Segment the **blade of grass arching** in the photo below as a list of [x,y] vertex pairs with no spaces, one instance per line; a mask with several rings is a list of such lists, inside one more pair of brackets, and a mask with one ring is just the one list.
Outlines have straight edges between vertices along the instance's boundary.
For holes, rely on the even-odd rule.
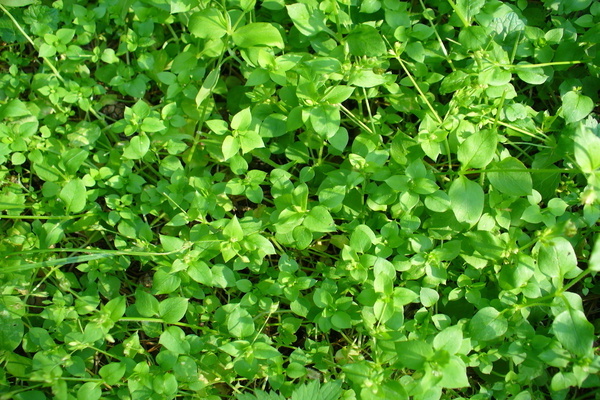
[[75,256],[56,259],[43,261],[35,263],[24,263],[14,266],[0,268],[0,274],[10,273],[15,272],[22,271],[44,267],[60,266],[65,265],[86,262],[99,259],[112,257],[115,254],[88,254],[90,255]]

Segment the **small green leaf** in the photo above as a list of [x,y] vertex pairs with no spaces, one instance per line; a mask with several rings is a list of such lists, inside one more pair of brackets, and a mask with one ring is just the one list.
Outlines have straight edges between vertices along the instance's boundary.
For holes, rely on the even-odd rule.
[[530,64],[522,62],[515,67],[518,77],[525,82],[530,84],[537,85],[543,84],[545,82],[550,78],[546,73],[543,68],[539,67],[529,67]]
[[207,7],[207,8],[191,15],[188,24],[188,28],[194,36],[205,39],[218,39],[224,36],[227,31],[227,24],[225,19],[221,12],[216,7]]
[[491,162],[495,154],[498,141],[496,133],[490,130],[485,130],[478,133],[477,132],[468,137],[460,146],[457,153],[458,159],[462,164],[463,169],[472,168],[484,168]]
[[436,335],[433,341],[433,345],[436,350],[443,350],[447,351],[450,355],[456,354],[460,349],[462,345],[463,338],[463,334],[461,326],[453,325],[443,330]]
[[188,299],[181,297],[173,297],[163,300],[159,305],[159,316],[167,323],[175,323],[180,321],[184,317],[188,307]]
[[241,241],[244,237],[244,233],[242,228],[235,214],[233,217],[225,227],[223,230],[223,234],[229,238],[234,241]]
[[438,291],[430,288],[422,287],[420,290],[420,300],[424,307],[430,307],[436,304],[440,297]]
[[240,149],[240,140],[236,137],[230,136],[226,136],[223,141],[222,145],[222,149],[223,155],[225,160],[228,160],[238,153]]
[[586,96],[573,91],[568,91],[562,98],[562,113],[564,118],[567,123],[573,123],[581,120],[588,116],[594,108],[594,103],[592,99]]
[[574,249],[569,241],[562,237],[557,237],[547,241],[540,242],[538,254],[538,264],[541,272],[550,277],[561,277],[577,267],[577,260]]
[[349,314],[343,311],[335,311],[331,318],[331,325],[338,330],[348,329],[352,327],[352,325],[351,318]]
[[340,112],[338,107],[330,105],[323,104],[310,109],[310,121],[314,130],[323,138],[328,139],[334,136],[337,132],[340,126]]
[[409,340],[409,341],[396,342],[396,350],[398,357],[398,363],[402,366],[415,370],[422,369],[425,364],[434,354],[433,350],[430,344],[419,340]]
[[484,194],[483,190],[479,184],[470,180],[463,176],[459,176],[451,185],[448,193],[452,210],[459,222],[464,222],[473,225],[479,220],[483,211],[484,203]]
[[495,170],[488,173],[488,177],[493,187],[502,193],[515,196],[527,196],[532,193],[533,185],[531,175],[523,163],[519,160],[513,157],[508,157],[499,162],[494,163],[489,167]]
[[76,213],[80,212],[85,208],[87,196],[87,191],[85,186],[83,182],[80,178],[74,178],[67,183],[59,193],[59,197],[63,202],[65,206],[68,213]]
[[21,342],[24,332],[24,325],[20,318],[13,314],[1,304],[0,307],[0,350],[8,352],[11,352],[17,348]]
[[232,335],[239,338],[249,337],[255,333],[255,326],[254,321],[252,317],[249,312],[238,304],[236,304],[234,308],[227,318],[227,328]]
[[370,25],[363,24],[356,27],[347,37],[347,41],[350,53],[355,56],[361,56],[373,57],[381,55],[387,52],[386,46],[378,30]]
[[342,85],[338,85],[329,89],[326,93],[321,99],[322,102],[332,104],[338,104],[343,102],[349,98],[353,93],[356,88],[348,86]]
[[120,363],[114,362],[116,363],[110,363],[104,366],[98,371],[99,375],[103,378],[105,383],[108,385],[116,385],[121,379],[124,375],[126,371],[126,367],[125,363]]
[[473,339],[480,341],[491,341],[505,334],[508,328],[508,321],[499,311],[492,307],[486,307],[479,310],[471,320],[469,323],[469,331]]
[[123,156],[128,159],[137,160],[143,158],[148,151],[150,146],[150,140],[148,136],[144,134],[139,134],[141,135],[136,136],[131,139],[129,144],[124,148],[123,152]]
[[241,48],[245,48],[257,46],[263,46],[276,47],[282,49],[284,48],[284,42],[280,32],[275,26],[269,23],[260,22],[256,22],[240,27],[234,32],[232,36],[234,43]]
[[600,168],[600,137],[596,136],[593,131],[581,122],[576,129],[574,140],[574,153],[576,162],[580,169],[585,173],[591,173]]
[[231,120],[231,128],[235,130],[246,130],[249,128],[252,121],[252,114],[251,109],[252,108],[248,107],[243,109],[234,115]]
[[153,117],[149,117],[144,119],[141,125],[141,130],[145,132],[158,132],[163,130],[167,128],[166,127],[162,121],[158,118]]
[[286,5],[287,11],[294,25],[300,33],[308,37],[316,35],[322,32],[331,32],[327,27],[325,22],[326,18],[323,12],[318,8],[309,9],[307,5],[303,3],[294,3],[296,4]]
[[327,232],[331,232],[335,231],[335,225],[333,219],[328,211],[325,207],[321,206],[316,206],[310,210],[308,214],[303,221],[303,225],[313,232],[318,232],[322,233]]
[[350,247],[355,251],[360,253],[364,253],[368,251],[375,242],[376,238],[374,233],[369,226],[362,224],[356,227],[352,232],[350,240]]
[[469,381],[467,375],[466,366],[462,359],[461,359],[456,356],[451,356],[447,363],[442,365],[440,372],[442,378],[439,385],[445,388],[449,388],[454,389],[466,387],[470,386]]
[[583,312],[569,308],[569,309],[562,312],[556,317],[552,325],[552,330],[561,344],[570,352],[580,357],[585,357],[591,354],[593,343],[596,338],[594,334],[594,327],[587,319]]
[[0,0],[0,4],[4,6],[11,7],[22,7],[35,3],[35,0]]
[[102,396],[102,392],[99,386],[101,384],[98,382],[86,382],[81,386],[77,392],[77,400],[97,400]]

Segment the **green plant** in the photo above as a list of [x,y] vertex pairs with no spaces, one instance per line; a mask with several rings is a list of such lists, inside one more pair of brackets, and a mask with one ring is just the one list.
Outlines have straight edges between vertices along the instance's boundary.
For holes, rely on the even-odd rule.
[[598,123],[600,8],[599,1],[420,0],[416,1],[150,0],[56,1],[0,0],[0,227],[0,399],[321,399],[581,399],[598,397],[600,361],[597,342],[600,251],[597,222],[600,217],[600,130]]

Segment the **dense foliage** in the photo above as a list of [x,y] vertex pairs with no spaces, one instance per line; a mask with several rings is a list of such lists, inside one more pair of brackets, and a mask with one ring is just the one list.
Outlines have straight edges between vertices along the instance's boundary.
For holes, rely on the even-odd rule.
[[600,128],[598,124],[600,77],[600,2],[596,0],[323,0],[99,0],[0,0],[0,399],[291,399],[295,400],[588,399],[600,397],[600,357],[598,352],[600,244],[596,244],[600,211]]

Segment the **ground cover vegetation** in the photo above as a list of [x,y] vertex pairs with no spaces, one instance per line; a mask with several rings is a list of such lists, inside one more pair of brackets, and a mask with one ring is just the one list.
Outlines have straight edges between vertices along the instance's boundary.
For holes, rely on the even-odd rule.
[[0,0],[0,399],[228,399],[247,400],[428,399],[589,399],[600,398],[599,307],[600,128],[598,124],[600,77],[600,2],[588,0],[499,1],[495,0],[300,0],[102,0]]

